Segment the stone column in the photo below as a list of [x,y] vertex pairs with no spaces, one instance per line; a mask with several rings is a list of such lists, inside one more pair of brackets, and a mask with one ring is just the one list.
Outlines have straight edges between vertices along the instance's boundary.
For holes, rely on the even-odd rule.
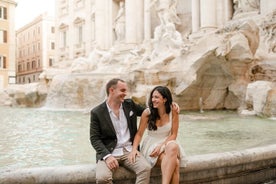
[[226,22],[232,19],[233,13],[233,0],[224,0],[225,5],[224,5],[226,12],[225,16],[225,20]]
[[125,0],[126,20],[126,43],[137,44],[135,43],[140,43],[143,41],[144,35],[144,2],[141,0]]
[[215,28],[217,27],[216,14],[217,16],[216,12],[217,2],[216,0],[200,0],[200,12],[201,28],[205,29],[211,28]]
[[151,15],[150,6],[149,8],[151,0],[144,0],[144,39],[146,40],[150,40],[151,38]]
[[96,10],[95,13],[95,28],[96,26],[95,32],[95,36],[97,45],[99,49],[107,50],[112,47],[113,37],[113,25],[112,27],[113,21],[113,1],[111,0],[96,0],[95,3]]
[[233,9],[231,1],[233,0],[218,0],[216,4],[216,21],[217,19],[216,25],[219,27],[223,25],[232,18],[233,11],[232,11]]
[[199,30],[200,26],[200,0],[192,0],[192,32],[197,32]]

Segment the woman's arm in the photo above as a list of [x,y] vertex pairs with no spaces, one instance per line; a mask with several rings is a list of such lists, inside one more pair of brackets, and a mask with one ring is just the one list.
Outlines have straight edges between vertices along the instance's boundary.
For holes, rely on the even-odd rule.
[[130,162],[134,163],[135,161],[136,155],[140,156],[139,155],[138,147],[143,136],[144,132],[147,127],[148,118],[149,110],[150,109],[145,109],[142,114],[140,121],[139,127],[134,139],[131,153],[129,154],[129,158],[128,156]]
[[[179,107],[177,107],[177,105],[173,103],[172,106],[172,124],[171,133],[161,146],[161,147],[163,146],[164,147],[167,143],[167,142],[172,140],[176,140],[178,132],[179,124]],[[161,151],[163,151],[162,148]]]

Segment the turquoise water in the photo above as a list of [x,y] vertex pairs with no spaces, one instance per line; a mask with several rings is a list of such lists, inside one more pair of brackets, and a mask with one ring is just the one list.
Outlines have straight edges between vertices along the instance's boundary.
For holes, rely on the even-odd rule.
[[[68,111],[49,111],[40,109],[26,108],[16,108],[0,107],[0,112],[1,122],[0,127],[1,131],[0,144],[0,163],[1,169],[52,166],[83,164],[91,164],[95,163],[95,152],[90,143],[89,138],[89,131],[90,117],[88,113]],[[178,137],[181,144],[188,155],[193,155],[228,151],[244,149],[259,146],[267,145],[276,143],[276,120],[260,118],[253,116],[241,116],[234,112],[228,111],[211,111],[202,113],[194,112],[183,112],[180,117],[180,127]]]

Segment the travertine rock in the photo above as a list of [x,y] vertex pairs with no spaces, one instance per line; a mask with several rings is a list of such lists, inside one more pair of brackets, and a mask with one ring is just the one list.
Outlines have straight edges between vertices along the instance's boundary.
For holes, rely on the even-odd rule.
[[[96,46],[87,58],[82,57],[77,59],[59,63],[42,73],[40,77],[41,81],[39,85],[30,85],[26,88],[18,89],[14,86],[7,90],[11,99],[11,105],[36,106],[44,106],[50,108],[57,108],[88,109],[105,99],[105,82],[113,77],[119,77],[125,79],[129,85],[129,96],[142,104],[146,103],[150,90],[157,85],[165,85],[170,88],[176,101],[182,110],[200,110],[227,109],[250,110],[257,114],[264,114],[270,116],[275,116],[274,102],[275,98],[274,88],[276,79],[275,40],[275,11],[267,15],[259,14],[260,5],[258,1],[252,0],[250,4],[237,4],[236,15],[221,28],[204,28],[193,34],[184,37],[174,24],[178,22],[163,14],[159,16],[160,25],[155,27],[153,39],[147,39],[141,44],[136,43],[130,44],[131,37],[126,36],[126,40],[115,41],[111,48],[103,50]],[[214,17],[211,15],[204,18],[204,24],[211,24]],[[168,13],[166,7],[162,13]],[[125,16],[128,23],[130,17]],[[175,9],[170,13],[175,13]]]
[[264,107],[267,102],[267,99],[268,93],[273,87],[273,83],[268,81],[255,81],[257,82],[250,83],[247,88],[246,96],[245,100],[246,104],[246,106],[257,114],[262,114],[263,112]]
[[276,87],[272,88],[274,89],[269,90],[267,96],[266,100],[266,104],[264,105],[263,112],[264,115],[270,117],[275,117],[276,115]]

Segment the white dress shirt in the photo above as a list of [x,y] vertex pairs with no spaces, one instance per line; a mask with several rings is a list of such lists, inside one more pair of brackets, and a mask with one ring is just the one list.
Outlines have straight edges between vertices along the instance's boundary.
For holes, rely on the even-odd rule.
[[[118,118],[109,106],[108,103],[106,103],[108,108],[109,114],[113,124],[114,128],[116,132],[117,140],[117,144],[115,148],[112,153],[113,156],[122,156],[123,154],[123,150],[126,149],[127,151],[131,151],[132,149],[132,144],[130,140],[130,132],[128,126],[126,117],[123,110],[122,103],[119,110],[119,116]],[[104,159],[108,157],[109,155],[104,158]]]

